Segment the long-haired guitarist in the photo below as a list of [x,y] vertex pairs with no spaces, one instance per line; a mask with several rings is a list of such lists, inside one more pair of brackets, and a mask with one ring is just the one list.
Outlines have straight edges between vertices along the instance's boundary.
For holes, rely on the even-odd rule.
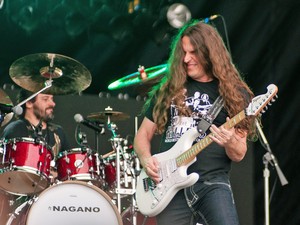
[[[150,97],[144,107],[144,118],[134,139],[134,148],[147,175],[158,185],[164,178],[160,170],[163,162],[159,162],[159,157],[152,156],[151,149],[151,141],[155,134],[161,134],[162,136],[159,152],[165,152],[172,148],[181,148],[175,145],[187,130],[196,126],[205,119],[205,123],[212,124],[209,128],[199,126],[199,135],[193,142],[198,142],[210,133],[213,143],[204,149],[197,157],[197,161],[188,167],[188,174],[195,172],[200,175],[196,183],[178,191],[166,207],[156,217],[158,225],[195,225],[196,223],[206,225],[238,225],[239,221],[229,179],[232,160],[239,163],[244,157],[247,150],[247,138],[255,133],[253,119],[249,117],[230,129],[226,129],[221,125],[237,114],[246,107],[254,95],[242,78],[232,61],[230,54],[217,30],[211,25],[198,21],[191,21],[181,29],[173,42],[168,64],[168,73],[155,88],[149,93]],[[217,114],[213,114],[210,109],[219,95],[224,105]],[[155,204],[146,201],[142,204]]]

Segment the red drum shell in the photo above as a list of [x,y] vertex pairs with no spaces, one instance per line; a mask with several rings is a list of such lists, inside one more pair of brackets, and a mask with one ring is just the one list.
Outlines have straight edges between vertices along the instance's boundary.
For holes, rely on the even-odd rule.
[[37,142],[31,138],[16,138],[7,141],[4,145],[3,152],[3,157],[4,161],[2,167],[2,172],[0,175],[0,187],[10,193],[18,195],[24,195],[36,193],[40,192],[49,186],[50,182],[49,176],[50,174],[50,164],[53,157],[52,151],[49,146],[42,142]]
[[57,164],[58,180],[62,181],[69,180],[77,180],[88,181],[99,180],[97,161],[98,160],[96,155],[92,154],[88,154],[89,151],[83,151],[79,148],[75,148],[70,150],[62,152],[58,158],[57,160]]

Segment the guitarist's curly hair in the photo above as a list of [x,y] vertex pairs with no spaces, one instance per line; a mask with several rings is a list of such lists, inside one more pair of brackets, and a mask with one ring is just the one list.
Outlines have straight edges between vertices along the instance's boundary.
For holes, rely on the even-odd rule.
[[[237,114],[247,106],[253,97],[253,93],[244,81],[237,69],[233,63],[230,55],[225,46],[224,42],[216,29],[210,25],[194,20],[184,26],[173,40],[171,47],[171,53],[168,62],[168,70],[167,74],[159,84],[153,88],[149,94],[149,98],[145,105],[144,111],[148,107],[151,101],[155,98],[156,102],[154,106],[153,115],[154,121],[157,125],[157,133],[161,134],[164,130],[167,122],[168,112],[172,100],[177,106],[179,111],[179,115],[190,115],[190,111],[184,102],[185,98],[185,85],[187,78],[186,66],[183,59],[185,54],[183,49],[181,40],[183,36],[189,36],[191,43],[194,47],[199,60],[208,75],[219,81],[219,91],[224,100],[224,106],[231,118]],[[241,129],[248,131],[248,136],[254,134],[254,127],[253,118],[248,117],[235,127]]]

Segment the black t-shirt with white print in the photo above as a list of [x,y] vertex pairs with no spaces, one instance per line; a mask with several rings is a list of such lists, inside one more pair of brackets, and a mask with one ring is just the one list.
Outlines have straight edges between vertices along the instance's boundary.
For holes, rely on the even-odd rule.
[[[189,106],[192,111],[192,117],[181,117],[179,119],[177,107],[172,103],[170,107],[168,121],[165,131],[162,136],[160,147],[160,153],[169,150],[176,143],[183,133],[192,127],[195,127],[201,119],[202,115],[205,115],[219,95],[218,88],[218,81],[214,80],[210,82],[204,82],[204,83],[189,79],[186,85],[187,91],[185,101],[186,105]],[[188,173],[192,172],[196,172],[200,174],[199,180],[208,180],[214,177],[219,176],[228,175],[231,167],[231,161],[226,154],[224,148],[213,142],[213,143],[208,146],[197,155],[197,161],[188,168]],[[218,127],[226,122],[227,113],[222,107],[222,109],[213,123]],[[152,112],[154,104],[152,103],[144,115],[153,122]],[[207,129],[206,133],[198,137],[195,141],[196,142],[205,137],[210,132]]]

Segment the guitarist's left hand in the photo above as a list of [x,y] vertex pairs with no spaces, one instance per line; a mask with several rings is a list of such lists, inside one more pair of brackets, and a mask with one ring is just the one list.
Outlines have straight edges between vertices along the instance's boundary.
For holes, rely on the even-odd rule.
[[[216,127],[213,123],[210,128],[211,133],[210,138],[215,142],[221,146],[224,147],[229,158],[234,161],[239,161],[243,159],[247,150],[246,140],[247,134],[246,132],[242,131],[237,132],[235,128],[226,129],[224,126],[218,127],[220,128]],[[228,121],[230,120],[227,116],[226,120]]]

